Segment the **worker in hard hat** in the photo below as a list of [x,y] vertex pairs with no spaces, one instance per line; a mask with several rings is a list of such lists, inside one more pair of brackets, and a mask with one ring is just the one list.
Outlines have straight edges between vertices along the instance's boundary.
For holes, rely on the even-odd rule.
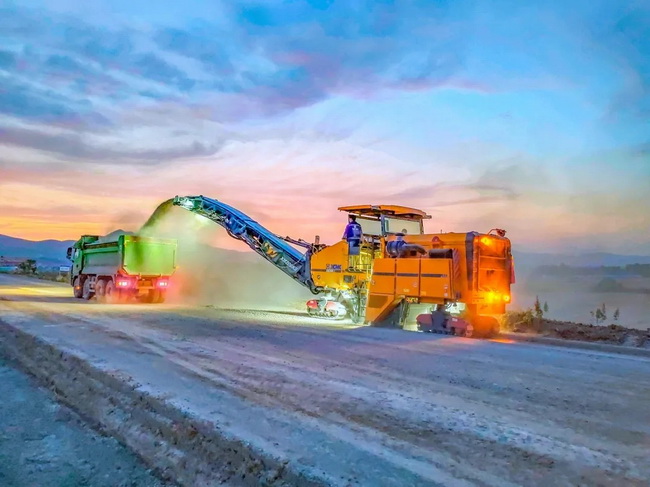
[[348,215],[348,223],[343,234],[342,239],[347,241],[348,245],[349,265],[349,270],[354,270],[358,265],[358,261],[360,253],[360,248],[362,233],[362,227],[356,220],[356,215]]

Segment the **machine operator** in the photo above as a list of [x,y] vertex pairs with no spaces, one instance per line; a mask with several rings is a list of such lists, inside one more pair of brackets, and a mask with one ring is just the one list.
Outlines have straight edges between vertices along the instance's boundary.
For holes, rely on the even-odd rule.
[[348,264],[350,269],[355,268],[360,254],[360,248],[362,233],[362,227],[356,220],[356,215],[348,215],[348,223],[343,234],[342,238],[348,242],[348,250],[349,260]]

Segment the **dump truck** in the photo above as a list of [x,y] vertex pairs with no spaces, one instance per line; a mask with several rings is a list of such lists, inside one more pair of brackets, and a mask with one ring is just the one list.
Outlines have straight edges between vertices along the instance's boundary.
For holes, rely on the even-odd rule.
[[67,257],[72,263],[69,276],[69,281],[73,288],[74,298],[89,300],[95,297],[99,302],[116,303],[135,300],[151,303],[163,303],[170,284],[170,279],[176,268],[177,241],[170,239],[163,239],[124,234],[104,237],[85,234],[67,250]]
[[511,243],[503,229],[495,228],[485,233],[473,231],[429,234],[424,231],[424,221],[432,218],[422,210],[398,205],[362,205],[339,207],[339,211],[355,215],[362,228],[361,244],[352,251],[345,240],[329,245],[321,244],[318,235],[313,243],[275,234],[237,209],[217,200],[201,196],[177,196],[171,200],[172,204],[209,219],[225,228],[230,236],[245,243],[258,254],[317,296],[306,303],[308,314],[317,317],[337,319],[348,317],[357,323],[402,328],[412,325],[421,331],[476,337],[488,337],[499,332],[499,321],[511,299],[511,286],[515,281]]

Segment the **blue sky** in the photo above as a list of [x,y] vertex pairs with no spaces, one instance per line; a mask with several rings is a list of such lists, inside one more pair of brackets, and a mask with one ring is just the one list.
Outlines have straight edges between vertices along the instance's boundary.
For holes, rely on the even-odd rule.
[[648,1],[484,2],[455,1],[155,2],[36,0],[0,3],[0,189],[0,232],[31,238],[75,238],[79,231],[105,231],[112,225],[138,225],[160,200],[179,193],[206,194],[236,204],[281,232],[337,237],[342,219],[335,207],[367,201],[420,206],[434,215],[435,228],[462,231],[506,227],[515,242],[534,250],[576,249],[650,253],[650,7]]

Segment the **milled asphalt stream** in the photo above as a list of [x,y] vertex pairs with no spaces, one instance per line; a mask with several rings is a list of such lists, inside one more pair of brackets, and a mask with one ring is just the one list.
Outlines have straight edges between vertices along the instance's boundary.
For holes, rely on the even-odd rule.
[[463,485],[560,485],[650,485],[650,416],[650,359],[643,357],[524,343],[476,340],[320,322],[303,316],[261,311],[231,311],[175,305],[142,305],[110,306],[73,300],[67,286],[0,276],[0,337],[3,351],[57,392],[57,397],[137,452],[161,477],[174,479],[181,485]]

